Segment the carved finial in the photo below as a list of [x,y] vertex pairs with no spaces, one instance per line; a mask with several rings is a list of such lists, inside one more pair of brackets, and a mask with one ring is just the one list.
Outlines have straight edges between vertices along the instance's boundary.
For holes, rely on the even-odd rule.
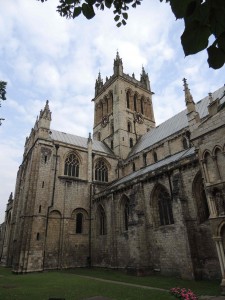
[[117,51],[116,58],[114,60],[114,74],[117,75],[122,75],[123,73],[123,66],[122,59],[120,58],[118,50]]
[[120,58],[119,53],[117,48],[117,50],[116,59],[119,60]]
[[190,89],[188,87],[187,80],[184,78],[183,80],[184,84],[185,100],[187,106],[189,103],[194,103],[193,98],[190,92]]
[[150,91],[150,83],[148,75],[148,73],[146,73],[144,68],[142,64],[142,73],[140,75],[140,81],[144,84],[146,88]]
[[47,119],[51,121],[51,114],[49,106],[49,100],[46,100],[46,103],[43,111],[42,109],[40,112],[39,120],[42,118]]
[[146,74],[143,64],[142,67],[142,75],[146,75]]
[[88,142],[89,143],[92,141],[91,134],[89,131]]
[[212,103],[213,101],[212,93],[210,93],[212,92],[208,93],[209,97],[209,102]]

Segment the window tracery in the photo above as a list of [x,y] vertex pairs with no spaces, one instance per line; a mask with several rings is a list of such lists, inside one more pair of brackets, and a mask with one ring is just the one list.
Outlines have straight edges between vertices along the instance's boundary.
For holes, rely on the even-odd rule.
[[131,124],[132,123],[128,122],[128,132],[131,132],[132,130]]
[[135,94],[133,99],[134,101],[134,111],[137,111],[137,95]]
[[130,138],[130,148],[134,147],[133,146],[133,140],[134,139]]
[[65,162],[64,171],[64,175],[72,177],[79,177],[79,161],[76,155],[72,153],[66,158]]
[[106,217],[105,212],[102,206],[99,206],[98,209],[98,234],[101,235],[106,235],[107,231],[106,233]]
[[126,96],[127,108],[130,109],[130,95],[129,91],[127,91]]
[[103,182],[108,182],[108,169],[104,161],[102,160],[100,160],[96,163],[95,168],[95,180]]
[[164,186],[160,185],[159,184],[155,191],[153,197],[153,203],[155,214],[155,223],[158,227],[158,225],[164,226],[167,225],[174,224],[174,221],[172,207],[172,201],[170,196],[168,192]]

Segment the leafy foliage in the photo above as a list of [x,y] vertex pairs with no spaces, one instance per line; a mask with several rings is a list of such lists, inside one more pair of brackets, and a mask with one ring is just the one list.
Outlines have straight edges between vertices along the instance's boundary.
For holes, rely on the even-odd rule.
[[7,83],[3,81],[0,81],[0,102],[2,100],[6,100],[6,87]]
[[[2,100],[6,100],[6,87],[7,83],[3,81],[0,81],[0,108],[1,106],[1,102]],[[4,118],[0,118],[0,127],[2,124],[2,120],[3,122]]]
[[[185,55],[195,54],[203,49],[207,49],[209,67],[216,69],[221,68],[225,62],[225,0],[168,0],[165,2],[170,2],[171,8],[177,19],[184,19],[185,28],[181,37],[181,41]],[[212,40],[211,46],[208,43]]]
[[[138,5],[140,5],[142,0],[59,0],[59,5],[57,6],[57,10],[62,17],[71,18],[75,18],[82,14],[88,19],[92,19],[95,15],[94,8],[104,11],[105,7],[109,9],[113,6],[113,11],[115,15],[114,20],[116,21],[118,28],[122,25],[126,25],[126,21],[128,18],[127,10],[128,10],[130,4],[134,9]],[[37,0],[43,2],[48,0]]]
[[[185,28],[181,37],[181,41],[185,55],[195,54],[200,51],[207,49],[209,67],[216,69],[221,68],[225,62],[225,0],[165,0],[165,2],[169,3],[176,19],[183,19]],[[117,26],[126,25],[128,17],[128,11],[130,7],[135,8],[140,5],[142,0],[59,0],[59,5],[57,6],[57,10],[62,17],[71,18],[75,18],[82,14],[89,20],[95,16],[95,9],[105,10],[105,7],[109,9],[113,7],[114,19]],[[38,1],[44,2],[48,0],[39,0]],[[160,0],[162,3],[164,0]],[[209,40],[211,43],[209,46]]]

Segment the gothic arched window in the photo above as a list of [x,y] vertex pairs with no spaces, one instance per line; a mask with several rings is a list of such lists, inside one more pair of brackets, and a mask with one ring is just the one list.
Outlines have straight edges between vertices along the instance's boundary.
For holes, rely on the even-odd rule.
[[102,160],[100,160],[96,163],[95,168],[95,180],[103,182],[108,182],[108,169],[104,161]]
[[113,134],[114,132],[114,123],[115,122],[111,121],[110,126],[110,133]]
[[130,148],[134,147],[133,146],[133,140],[134,139],[130,138]]
[[99,206],[98,211],[98,234],[101,235],[105,235],[106,233],[106,216],[104,210],[102,206]]
[[206,196],[203,181],[202,176],[200,172],[195,176],[195,178],[193,184],[193,195],[194,193],[197,209],[197,211],[199,222],[202,223],[208,219],[209,217],[209,210]]
[[76,155],[75,154],[71,154],[66,158],[65,162],[64,171],[64,175],[74,177],[79,177],[79,161]]
[[142,97],[141,102],[141,113],[144,114],[144,99]]
[[135,163],[133,161],[132,166],[133,171],[137,170],[136,169]]
[[137,95],[135,93],[134,98],[134,111],[137,111]]
[[126,98],[127,106],[128,110],[130,107],[130,95],[129,90],[126,94]]
[[161,226],[173,224],[174,222],[172,208],[172,202],[169,194],[165,187],[161,185],[159,185],[156,189],[153,196],[153,202],[155,214],[155,220],[156,224],[163,225]]
[[189,147],[189,142],[187,138],[185,137],[183,137],[182,140],[183,147],[184,149],[188,149]]
[[129,205],[128,201],[126,201],[123,208],[124,222],[124,230],[127,231],[128,229],[129,213]]
[[143,165],[146,166],[147,164],[147,153],[143,153]]
[[120,212],[120,221],[121,231],[123,232],[128,230],[129,220],[129,198],[125,195],[123,195],[121,199]]
[[81,213],[77,213],[76,218],[76,233],[81,234],[83,230],[83,214]]
[[131,127],[132,129],[131,125],[130,121],[129,123],[128,121],[128,132],[131,132],[132,131]]
[[108,100],[109,98],[108,107],[108,114],[111,114],[113,109],[113,93],[111,92],[110,91],[109,96]]
[[154,162],[157,162],[158,160],[157,154],[154,150],[153,154]]
[[172,209],[171,200],[169,194],[166,190],[161,190],[158,196],[158,203],[160,220],[160,224],[163,225],[167,225],[172,224],[174,223]]

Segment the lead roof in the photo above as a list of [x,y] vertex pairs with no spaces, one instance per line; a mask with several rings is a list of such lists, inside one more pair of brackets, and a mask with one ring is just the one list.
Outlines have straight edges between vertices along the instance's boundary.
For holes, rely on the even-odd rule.
[[[129,157],[130,157],[150,147],[168,137],[180,131],[188,126],[187,113],[187,108],[179,113],[162,123],[158,126],[150,130],[150,131],[143,135],[130,152]],[[209,95],[196,103],[196,111],[198,112],[201,119],[208,115]],[[223,87],[212,93],[213,100],[220,99],[223,95],[225,91],[225,87]],[[224,96],[221,103],[225,102]]]

